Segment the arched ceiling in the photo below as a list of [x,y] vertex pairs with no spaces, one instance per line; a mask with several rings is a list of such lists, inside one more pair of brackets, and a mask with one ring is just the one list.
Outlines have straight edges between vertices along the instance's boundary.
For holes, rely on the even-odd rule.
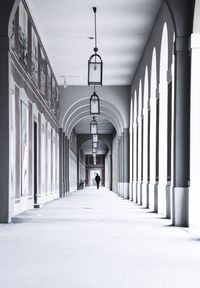
[[[108,148],[104,141],[100,140],[98,142],[97,154],[99,155],[100,154],[106,154],[108,150]],[[85,155],[86,154],[92,154],[92,139],[91,139],[87,141],[82,145],[81,149],[82,148],[83,150]]]
[[[108,120],[101,116],[98,116],[97,120],[98,126],[98,133],[101,134],[113,134],[115,131],[115,129],[111,122],[108,121]],[[92,121],[92,117],[87,117],[77,123],[74,127],[75,130],[77,134],[90,134],[90,122]]]
[[[90,110],[89,103],[88,99],[81,99],[69,107],[64,116],[62,125],[67,136],[69,137],[73,128],[76,127],[77,133],[88,134],[91,120],[92,120],[92,116],[90,114]],[[98,133],[105,134],[112,134],[115,130],[119,134],[123,132],[124,125],[122,117],[119,110],[113,105],[104,100],[101,100],[100,105],[100,114],[95,117],[99,125],[100,131],[103,131]]]
[[163,0],[65,0],[26,0],[48,56],[59,84],[63,86],[63,79],[62,75],[66,75],[67,85],[87,85],[87,62],[93,51],[94,45],[94,40],[88,39],[94,36],[94,21],[92,7],[97,6],[97,30],[99,54],[101,55],[104,62],[104,66],[103,81],[104,85],[130,85],[141,56],[148,37],[161,4]]

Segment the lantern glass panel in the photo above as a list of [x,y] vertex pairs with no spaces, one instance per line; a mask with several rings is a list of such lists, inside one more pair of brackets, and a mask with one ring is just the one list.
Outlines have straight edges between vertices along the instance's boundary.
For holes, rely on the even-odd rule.
[[89,65],[88,70],[89,68],[88,75],[88,84],[91,85],[102,85],[102,62],[89,62]]
[[91,134],[97,134],[97,125],[92,123],[91,126]]
[[99,100],[97,98],[93,98],[92,100],[91,98],[90,105],[90,113],[93,114],[99,114]]
[[98,142],[98,134],[94,134],[93,137],[93,142]]
[[98,143],[97,142],[93,142],[92,145],[93,148],[98,148]]

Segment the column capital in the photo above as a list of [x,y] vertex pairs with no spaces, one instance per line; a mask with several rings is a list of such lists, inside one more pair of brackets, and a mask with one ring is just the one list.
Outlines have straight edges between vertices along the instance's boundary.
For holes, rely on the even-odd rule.
[[193,18],[194,12],[193,14],[195,4],[195,0],[175,0],[177,1],[171,0],[166,0],[166,3],[168,7],[172,17],[177,37],[189,37],[192,32],[193,24]]
[[185,51],[189,51],[190,43],[190,38],[188,37],[177,37],[175,41],[174,50],[175,54],[176,52]]

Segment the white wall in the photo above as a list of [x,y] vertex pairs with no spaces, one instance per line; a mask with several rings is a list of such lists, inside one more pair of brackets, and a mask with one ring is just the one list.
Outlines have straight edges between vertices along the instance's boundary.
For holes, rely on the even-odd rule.
[[77,189],[77,158],[75,154],[70,150],[69,155],[69,168],[70,166],[69,173],[69,190],[70,192],[78,190]]
[[113,169],[112,186],[112,190],[117,193],[118,191],[118,136],[116,135],[113,141],[112,146],[112,153]]
[[105,158],[105,187],[109,189],[110,189],[110,185],[111,173],[110,166],[111,168],[111,154],[112,153],[108,152]]

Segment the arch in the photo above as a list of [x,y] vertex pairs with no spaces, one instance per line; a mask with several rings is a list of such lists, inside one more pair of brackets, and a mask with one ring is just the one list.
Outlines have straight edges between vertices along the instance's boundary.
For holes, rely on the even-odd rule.
[[[92,140],[91,135],[88,135],[83,142],[80,147],[79,150],[80,152],[80,149],[84,147],[86,145],[90,145],[92,148]],[[101,137],[99,137],[99,139],[98,143],[101,148],[102,144],[105,145],[105,146],[107,149],[106,153],[109,149],[110,151],[110,147],[109,142],[108,144],[106,140],[105,142],[105,139]],[[89,153],[92,154],[92,153],[93,152]]]
[[168,30],[167,25],[165,22],[163,29],[161,41],[160,58],[160,72],[159,95],[159,179],[158,202],[158,212],[166,216],[166,197],[167,175],[167,140],[168,142],[167,133],[167,126],[168,104],[168,85],[167,81],[168,61]]
[[151,70],[151,84],[150,105],[150,176],[149,197],[149,206],[151,210],[154,210],[155,198],[154,190],[156,174],[156,145],[156,108],[157,78],[157,66],[156,51],[155,47],[154,47],[152,55]]
[[[86,118],[91,118],[92,121],[91,115],[89,114],[90,112],[89,110],[85,110],[83,111],[82,111],[73,118],[69,124],[66,130],[66,136],[68,136],[69,137],[74,126],[82,120]],[[106,119],[110,121],[115,128],[117,132],[118,136],[121,133],[117,124],[115,123],[113,117],[112,119],[112,115],[109,115],[109,110],[104,111],[106,112],[101,112],[101,116]],[[97,120],[98,122],[98,117]]]
[[132,202],[133,198],[132,184],[133,180],[133,149],[133,97],[131,97],[130,108],[130,117],[129,132],[130,136],[129,141],[129,151],[130,159],[130,163],[129,170],[130,168],[129,179],[130,186],[129,193],[129,198]]
[[142,96],[143,98],[142,87],[142,81],[140,78],[139,84],[138,103],[138,189],[137,187],[138,195],[138,203],[141,204],[142,204],[142,164],[143,166],[142,159],[143,159],[142,154],[143,154],[142,147],[142,125],[143,125],[142,121],[143,107],[143,101]]
[[138,165],[138,155],[137,151],[138,147],[137,144],[138,146],[137,126],[138,106],[137,102],[138,102],[137,96],[137,92],[136,90],[134,94],[133,105],[134,105],[133,110],[134,111],[133,116],[133,156],[134,160],[133,169],[134,180],[133,195],[133,201],[136,202],[137,202],[138,199],[137,194],[137,189]]
[[[88,98],[84,98],[75,102],[75,103],[68,108],[62,121],[63,126],[65,132],[66,130],[66,134],[69,138],[69,136],[73,127],[81,120],[87,117],[91,117],[90,113],[89,100]],[[102,115],[112,123],[116,130],[118,135],[119,135],[123,132],[124,124],[120,111],[113,105],[107,101],[101,99],[101,108],[100,106],[101,111],[101,115]]]
[[146,208],[147,207],[149,206],[149,202],[148,200],[149,198],[147,194],[148,174],[148,130],[149,122],[148,115],[149,91],[149,81],[148,76],[149,78],[148,72],[148,68],[147,65],[145,70],[144,85],[144,92],[143,111],[143,190],[142,188],[143,196],[142,194],[143,204]]
[[[80,150],[85,142],[90,141],[92,142],[92,138],[91,134],[83,134],[82,136],[81,134],[81,139],[79,139],[78,143],[79,143],[77,148],[78,148],[79,153],[80,151]],[[99,141],[100,141],[104,142],[106,146],[107,146],[110,151],[111,151],[112,147],[112,139],[109,139],[109,135],[107,138],[106,135],[104,135],[100,134],[99,137]]]

